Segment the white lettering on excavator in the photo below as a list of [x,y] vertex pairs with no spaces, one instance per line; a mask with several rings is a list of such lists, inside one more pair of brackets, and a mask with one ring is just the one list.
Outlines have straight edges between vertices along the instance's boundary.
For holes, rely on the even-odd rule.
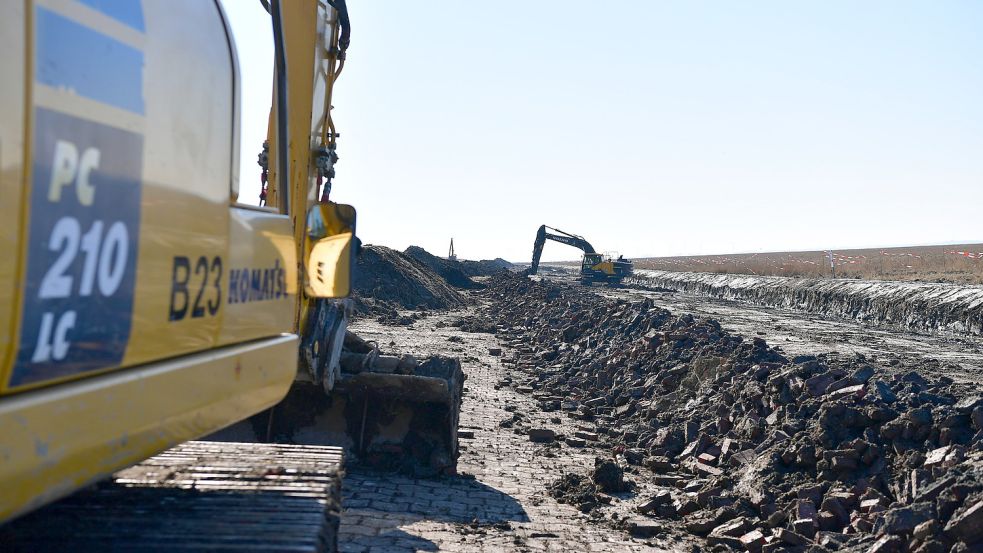
[[68,339],[68,333],[75,325],[77,316],[75,311],[67,311],[60,316],[55,326],[55,314],[49,312],[43,314],[37,343],[31,361],[35,363],[48,362],[53,360],[59,361],[65,358],[69,350],[71,343]]
[[142,135],[38,107],[34,111],[30,205],[26,218],[28,242],[20,323],[20,335],[16,361],[6,384],[12,387],[118,366],[126,353],[132,320],[141,213],[143,141]]
[[95,186],[89,182],[90,173],[99,166],[101,155],[99,150],[95,148],[88,148],[79,156],[78,149],[73,143],[58,139],[55,148],[51,177],[48,190],[48,199],[52,202],[60,202],[63,188],[74,182],[77,196],[79,203],[84,206],[92,206],[95,195]]

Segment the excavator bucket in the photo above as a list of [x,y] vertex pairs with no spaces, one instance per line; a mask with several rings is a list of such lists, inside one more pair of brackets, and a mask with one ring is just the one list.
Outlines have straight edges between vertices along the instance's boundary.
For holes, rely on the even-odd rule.
[[313,445],[331,445],[344,447],[352,458],[375,468],[398,471],[417,476],[431,476],[455,473],[458,454],[457,430],[465,376],[457,359],[437,355],[421,362],[410,356],[389,356],[380,354],[376,346],[347,331],[340,357],[340,374],[333,384],[333,389],[326,393],[324,382],[297,380],[283,401],[274,407],[212,437],[221,440],[247,440]]

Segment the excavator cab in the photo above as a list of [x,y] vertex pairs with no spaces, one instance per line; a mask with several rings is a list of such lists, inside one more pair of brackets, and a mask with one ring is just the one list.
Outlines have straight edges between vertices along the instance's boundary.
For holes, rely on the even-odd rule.
[[626,277],[631,275],[633,271],[633,266],[631,261],[615,254],[604,255],[596,253],[584,254],[581,271],[581,280],[583,284],[588,285],[596,282],[617,285]]
[[591,270],[602,262],[602,255],[598,253],[588,253],[583,256],[582,263],[582,271],[587,271]]

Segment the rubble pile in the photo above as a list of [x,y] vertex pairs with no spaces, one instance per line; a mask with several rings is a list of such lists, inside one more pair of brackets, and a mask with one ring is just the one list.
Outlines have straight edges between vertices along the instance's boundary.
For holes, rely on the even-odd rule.
[[383,246],[362,246],[354,273],[353,296],[357,310],[363,313],[369,313],[397,321],[400,317],[398,309],[441,309],[465,305],[468,299],[428,266],[407,255]]
[[452,322],[452,326],[459,328],[462,332],[495,334],[498,330],[496,324],[486,317],[474,315],[466,315]]
[[[689,533],[705,536],[709,547],[722,550],[773,551],[956,552],[983,551],[983,396],[961,389],[946,377],[922,374],[910,367],[877,367],[861,356],[846,358],[832,354],[789,358],[759,338],[748,340],[725,332],[717,321],[672,314],[648,301],[609,300],[583,291],[503,273],[488,280],[489,314],[498,322],[500,339],[515,352],[502,360],[516,369],[503,383],[536,398],[543,410],[563,412],[594,427],[599,439],[646,486],[638,514],[683,525]],[[550,492],[588,510],[600,502],[593,478],[574,475],[560,479]]]

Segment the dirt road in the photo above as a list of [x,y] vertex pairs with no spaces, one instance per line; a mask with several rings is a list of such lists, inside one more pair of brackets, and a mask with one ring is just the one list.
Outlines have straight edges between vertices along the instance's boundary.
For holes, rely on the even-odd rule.
[[468,378],[461,416],[462,451],[458,467],[461,476],[427,480],[367,471],[356,466],[349,469],[344,482],[344,510],[339,542],[342,552],[387,551],[611,551],[615,552],[692,550],[685,537],[666,534],[651,540],[632,539],[626,530],[616,528],[610,516],[628,516],[636,499],[615,500],[603,518],[590,518],[571,506],[559,504],[546,493],[547,486],[568,471],[580,472],[594,463],[595,450],[556,444],[552,447],[530,441],[529,436],[516,434],[498,424],[518,412],[526,416],[537,426],[568,435],[577,430],[569,418],[541,412],[531,397],[497,386],[508,370],[488,350],[500,347],[493,335],[462,332],[449,323],[471,311],[460,310],[428,317],[409,327],[383,325],[369,320],[357,323],[353,329],[364,339],[375,340],[389,351],[419,355],[443,354],[460,357]]

